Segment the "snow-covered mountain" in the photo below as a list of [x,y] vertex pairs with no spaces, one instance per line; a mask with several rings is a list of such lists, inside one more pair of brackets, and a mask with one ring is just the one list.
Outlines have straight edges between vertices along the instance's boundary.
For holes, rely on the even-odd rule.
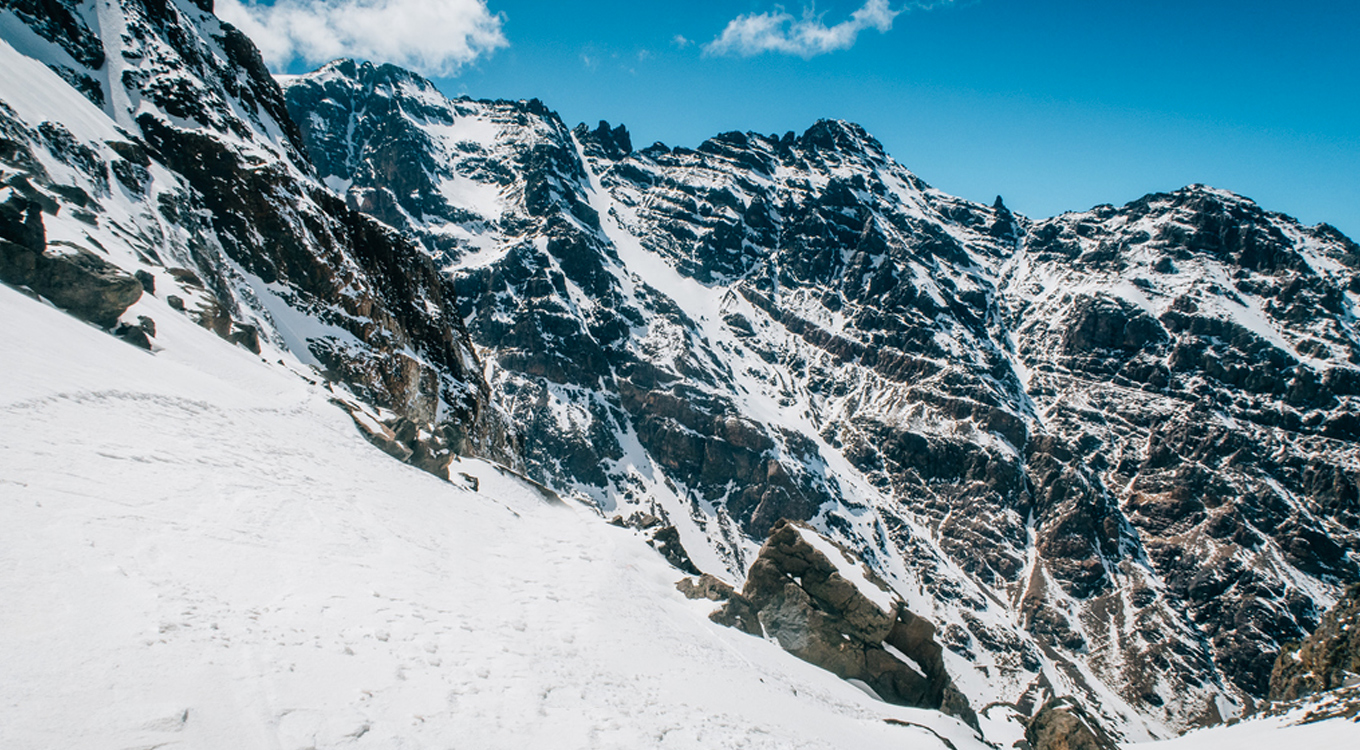
[[[757,639],[707,621],[713,601],[685,602],[672,587],[683,571],[717,576],[688,586],[736,601],[770,528],[787,518],[840,544],[888,588],[876,628],[915,623],[932,649],[931,683],[958,693],[987,741],[1009,747],[1050,697],[1071,696],[1118,738],[1144,741],[1240,715],[1265,697],[1275,653],[1311,630],[1357,571],[1360,488],[1360,248],[1328,226],[1309,227],[1204,186],[1039,222],[932,190],[853,123],[821,121],[800,135],[722,134],[694,148],[634,147],[624,127],[569,128],[540,101],[448,100],[424,79],[395,67],[339,60],[308,76],[271,79],[248,39],[213,16],[207,0],[6,0],[0,21],[0,271],[6,282],[155,353],[154,358],[2,287],[4,311],[4,493],[18,518],[5,545],[7,663],[24,665],[6,706],[26,695],[73,695],[5,724],[12,745],[38,747],[75,721],[93,745],[104,725],[130,746],[180,738],[196,746],[372,744],[479,737],[498,747],[551,738],[569,746],[868,745],[919,742],[982,747],[973,729],[939,713],[885,705]],[[83,671],[145,698],[101,715],[98,688],[67,694],[61,680]],[[354,426],[373,444],[449,483],[400,467],[356,439]],[[90,593],[52,610],[45,590]],[[102,629],[97,611],[123,607],[128,615]],[[898,659],[889,640],[869,644],[877,658]],[[558,496],[579,512],[543,507]]]
[[367,402],[425,435],[417,447],[418,460],[438,465],[451,449],[503,455],[504,435],[489,407],[483,375],[453,306],[453,290],[424,254],[384,226],[347,209],[317,178],[276,85],[249,39],[211,15],[211,2],[31,2],[20,0],[0,9],[5,76],[0,124],[6,144],[0,178],[24,199],[41,205],[49,243],[90,250],[127,271],[148,274],[147,290],[162,302],[170,300],[227,338],[287,352]]
[[[1097,477],[1099,491],[1137,533],[1144,567],[1156,573],[1158,591],[1194,622],[1215,665],[1232,685],[1253,700],[1265,696],[1273,658],[1283,644],[1307,634],[1338,593],[1336,583],[1356,580],[1360,451],[1360,333],[1354,312],[1360,285],[1360,248],[1328,226],[1308,227],[1229,193],[1193,185],[1175,193],[1150,195],[1121,208],[1102,207],[1037,224],[1004,270],[1003,281],[1018,356],[1043,429],[1061,437]],[[1114,587],[1095,593],[1088,606],[1136,621],[1138,591]],[[1144,673],[1162,662],[1194,659],[1143,634],[1151,661],[1127,665]],[[1099,580],[1099,569],[1067,576],[1076,585],[1088,580]]]
[[723,134],[693,148],[635,148],[623,127],[568,128],[539,102],[448,100],[421,78],[398,68],[341,61],[284,82],[286,100],[323,177],[354,206],[416,237],[457,282],[461,312],[489,370],[493,395],[520,428],[531,475],[614,516],[647,513],[673,524],[696,567],[739,582],[770,525],[779,518],[806,520],[854,550],[941,628],[958,678],[976,705],[1029,704],[1044,691],[1079,694],[1130,739],[1234,717],[1263,696],[1275,652],[1311,629],[1342,583],[1356,576],[1357,399],[1356,246],[1327,225],[1309,228],[1227,193],[1199,187],[1041,222],[941,194],[893,161],[867,132],[847,122],[823,121],[801,135]]

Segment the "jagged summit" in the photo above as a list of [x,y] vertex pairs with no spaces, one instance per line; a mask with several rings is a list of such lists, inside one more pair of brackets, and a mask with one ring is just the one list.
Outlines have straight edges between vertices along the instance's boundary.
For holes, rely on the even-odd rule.
[[[583,122],[573,131],[579,141],[588,149],[594,148],[593,155],[613,160],[618,160],[632,153],[633,147],[630,134],[625,126],[621,124],[611,129],[609,123],[602,120],[594,130],[589,130]],[[665,149],[664,145],[657,143],[652,148],[659,146]]]
[[878,156],[885,155],[881,144],[861,126],[855,123],[837,119],[821,119],[808,128],[799,139],[800,145],[806,149],[836,150],[853,152],[860,151]]
[[[444,99],[434,83],[417,73],[392,64],[357,60],[349,58],[341,58],[329,62],[308,75],[309,79],[317,82],[344,81],[349,85],[355,85],[375,95],[402,97],[408,101],[416,101],[427,97],[435,101]],[[283,75],[274,77],[284,83],[295,80],[298,76]]]
[[[731,131],[719,134],[704,141],[693,150],[700,152],[720,154],[729,151],[761,150],[784,155],[791,154],[795,147],[810,154],[819,151],[843,152],[847,154],[862,154],[882,160],[888,159],[880,143],[858,124],[838,119],[820,119],[800,135],[790,131],[782,136],[761,134],[753,132]],[[587,149],[594,149],[590,155],[618,161],[632,154],[634,150],[628,130],[621,124],[611,129],[609,122],[601,121],[594,130],[581,123],[572,131]],[[677,152],[684,153],[690,150],[679,146],[673,147],[657,142],[643,150],[653,156]]]

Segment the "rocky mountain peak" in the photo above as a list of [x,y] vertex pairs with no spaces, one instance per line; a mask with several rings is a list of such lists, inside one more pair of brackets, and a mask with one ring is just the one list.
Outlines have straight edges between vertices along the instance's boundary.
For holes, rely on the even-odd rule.
[[592,157],[617,160],[633,152],[633,148],[630,135],[625,126],[621,124],[611,129],[609,123],[602,120],[594,130],[589,130],[583,122],[572,133]]
[[839,151],[850,153],[864,153],[882,157],[885,153],[880,143],[861,126],[855,123],[837,119],[822,119],[810,126],[798,139],[799,146],[806,150]]
[[[324,65],[309,76],[313,81],[324,82],[334,79],[346,80],[368,93],[379,93],[383,95],[413,97],[420,95],[437,95],[437,89],[432,82],[412,71],[387,63],[375,63],[347,58],[340,58]],[[292,77],[284,77],[285,82]],[[410,87],[403,91],[402,86]]]
[[332,75],[337,75],[358,81],[360,64],[371,70],[373,66],[371,63],[358,61],[352,58],[338,58],[323,65],[311,74],[315,77],[322,78]]

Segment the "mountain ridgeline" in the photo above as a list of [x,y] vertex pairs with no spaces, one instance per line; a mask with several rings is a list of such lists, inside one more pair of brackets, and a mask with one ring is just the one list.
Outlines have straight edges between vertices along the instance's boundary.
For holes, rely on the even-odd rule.
[[372,439],[400,458],[444,476],[453,452],[491,457],[648,535],[676,566],[741,584],[771,530],[789,520],[827,536],[863,561],[910,615],[933,623],[939,673],[986,729],[1068,696],[1112,734],[1134,741],[1244,714],[1268,696],[1276,655],[1314,630],[1360,569],[1360,247],[1327,224],[1309,227],[1234,194],[1200,185],[1040,221],[938,192],[899,164],[860,126],[824,119],[800,134],[724,133],[692,148],[635,145],[623,126],[569,127],[541,102],[447,99],[429,81],[394,66],[338,60],[308,75],[271,78],[249,39],[211,14],[211,2],[12,0],[3,5],[5,68],[44,94],[0,105],[0,250],[54,259],[80,252],[141,283],[146,294],[272,361],[287,356],[321,376]]

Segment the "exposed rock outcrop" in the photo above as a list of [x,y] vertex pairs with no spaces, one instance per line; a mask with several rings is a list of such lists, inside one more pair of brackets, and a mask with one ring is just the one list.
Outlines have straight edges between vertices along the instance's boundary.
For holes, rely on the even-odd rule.
[[1286,645],[1274,664],[1270,680],[1270,699],[1276,701],[1293,701],[1313,694],[1344,687],[1360,685],[1360,584],[1352,584],[1342,599],[1324,615],[1317,629],[1300,643]]
[[955,688],[944,666],[942,646],[934,641],[935,625],[909,611],[884,583],[847,552],[803,523],[782,521],[775,526],[751,568],[741,595],[731,594],[727,604],[712,614],[713,621],[776,640],[784,649],[845,679],[862,681],[887,703],[943,710],[976,726],[976,717],[966,700]]
[[122,314],[142,296],[142,284],[131,275],[87,249],[70,245],[48,246],[40,206],[10,190],[5,190],[8,194],[0,204],[0,281],[18,286],[26,286],[72,315],[105,328],[113,328]]
[[1033,750],[1119,750],[1116,742],[1084,708],[1071,698],[1054,698],[1047,702],[1027,724],[1025,738]]
[[[646,512],[637,512],[626,518],[618,515],[609,522],[613,525],[633,529],[641,533],[649,545],[658,551],[671,565],[688,574],[698,576],[700,572],[691,559],[680,538],[679,530],[672,524],[665,524],[661,518]],[[680,590],[688,594],[687,590],[681,586]]]
[[712,575],[705,573],[696,578],[682,578],[676,585],[677,590],[690,599],[708,599],[714,601],[726,601],[731,599],[736,592],[731,585]]

